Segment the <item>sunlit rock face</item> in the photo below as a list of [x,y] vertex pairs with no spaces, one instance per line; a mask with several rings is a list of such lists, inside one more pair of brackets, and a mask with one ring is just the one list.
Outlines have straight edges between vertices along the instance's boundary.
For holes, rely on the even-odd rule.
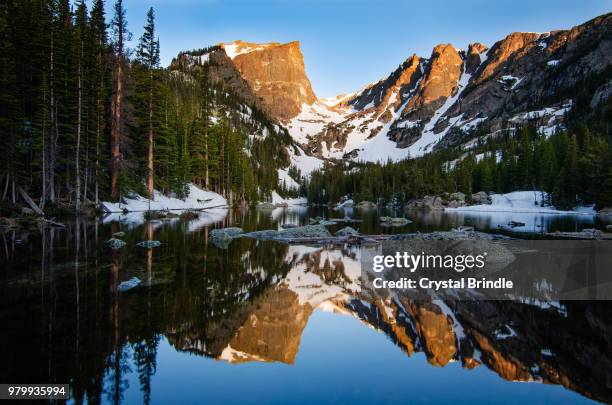
[[423,78],[414,96],[412,97],[402,115],[402,117],[412,121],[430,119],[436,110],[442,106],[447,98],[456,93],[458,89],[457,85],[463,69],[463,59],[457,50],[450,44],[440,44],[435,47],[432,53],[428,69]]
[[303,104],[312,104],[317,100],[305,71],[303,56],[300,49],[300,44],[296,41],[284,44],[275,43],[257,44],[240,41],[220,45],[232,60],[241,75],[248,83],[255,94],[260,98],[267,109],[274,118],[284,121],[296,116],[301,110]]

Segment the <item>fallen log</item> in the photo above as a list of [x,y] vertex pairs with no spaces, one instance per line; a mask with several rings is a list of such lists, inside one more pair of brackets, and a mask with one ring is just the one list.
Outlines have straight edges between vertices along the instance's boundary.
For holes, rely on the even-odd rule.
[[44,212],[42,210],[21,187],[22,186],[17,186],[17,189],[19,193],[25,201],[36,214],[40,216],[44,216]]

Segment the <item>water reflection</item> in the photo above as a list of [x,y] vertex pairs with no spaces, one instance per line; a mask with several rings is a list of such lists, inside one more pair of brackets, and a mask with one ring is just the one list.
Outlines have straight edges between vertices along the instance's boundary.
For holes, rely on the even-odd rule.
[[[453,362],[467,369],[483,369],[508,381],[535,381],[559,385],[558,398],[576,400],[575,393],[604,402],[612,402],[612,306],[603,302],[566,302],[557,307],[506,302],[414,302],[398,296],[382,296],[360,284],[360,250],[356,247],[316,247],[237,239],[224,251],[209,243],[208,237],[211,226],[242,226],[245,230],[276,229],[283,223],[306,224],[311,213],[304,210],[234,211],[222,215],[204,214],[191,221],[175,220],[133,225],[116,221],[105,224],[76,221],[64,229],[3,232],[2,274],[0,284],[2,333],[0,339],[1,354],[4,360],[0,373],[0,382],[70,382],[75,403],[155,402],[172,390],[185,390],[205,401],[208,395],[218,395],[214,386],[173,386],[154,379],[160,372],[158,361],[160,347],[175,360],[163,371],[182,374],[185,361],[180,352],[217,360],[215,368],[227,363],[235,364],[235,378],[245,372],[247,377],[266,385],[256,370],[245,368],[248,364],[290,364],[306,379],[313,370],[300,368],[300,348],[305,331],[319,312],[329,312],[349,317],[387,337],[387,343],[400,348],[405,359],[397,373],[404,373],[423,359],[433,366],[452,367]],[[423,230],[460,225],[456,217],[433,216],[418,218],[402,231],[418,225]],[[376,212],[365,213],[359,226],[364,234],[379,232]],[[120,250],[110,250],[104,241],[121,230],[128,245]],[[135,277],[143,282],[125,293],[118,290],[119,283]],[[136,247],[137,241],[156,238],[163,244],[154,249]],[[375,361],[377,350],[353,354],[364,364]],[[327,358],[313,355],[318,369],[330,367]],[[327,346],[343,342],[317,341],[315,347],[324,354]],[[530,391],[535,400],[546,388]],[[429,399],[434,400],[442,394],[431,390]],[[286,391],[282,401],[293,398],[291,390]],[[386,386],[383,379],[381,389],[392,391],[396,386]],[[471,378],[484,381],[484,374],[474,374]],[[344,323],[338,321],[324,328],[333,328]],[[335,390],[354,389],[339,386]]]

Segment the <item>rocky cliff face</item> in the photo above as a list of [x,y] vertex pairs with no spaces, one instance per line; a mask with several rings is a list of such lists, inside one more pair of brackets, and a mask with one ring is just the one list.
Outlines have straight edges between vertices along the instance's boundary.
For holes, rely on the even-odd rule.
[[237,41],[229,44],[222,44],[221,47],[230,58],[243,79],[247,82],[252,90],[262,102],[273,117],[282,121],[288,120],[300,112],[303,104],[311,104],[316,101],[316,97],[312,89],[311,84],[305,72],[303,57],[300,48],[299,42],[258,44]]
[[463,69],[463,58],[455,48],[450,44],[442,44],[435,47],[432,54],[422,81],[413,97],[411,97],[405,109],[403,110],[401,118],[413,121],[430,119],[437,109],[443,105],[446,99],[457,92],[459,79]]

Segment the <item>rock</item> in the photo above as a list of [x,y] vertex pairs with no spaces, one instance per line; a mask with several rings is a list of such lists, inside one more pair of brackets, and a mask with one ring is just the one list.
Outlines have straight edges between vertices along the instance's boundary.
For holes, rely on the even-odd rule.
[[376,204],[370,201],[362,201],[357,204],[358,209],[359,208],[364,209],[369,209],[376,208]]
[[155,248],[161,246],[161,242],[156,240],[145,240],[147,241],[142,241],[138,243],[137,242],[137,246],[145,248]]
[[508,221],[508,226],[513,228],[516,227],[521,227],[525,226],[525,224],[524,222],[516,221],[510,221],[509,223]]
[[447,203],[447,208],[452,208],[463,207],[467,205],[465,201],[452,200]]
[[295,228],[299,226],[300,225],[295,224],[287,223],[281,225],[281,228],[286,229]]
[[272,230],[265,230],[252,232],[243,234],[243,236],[261,240],[294,240],[305,239],[328,238],[332,236],[325,226],[320,224],[309,225],[286,229],[280,231]]
[[279,232],[279,236],[285,238],[308,238],[329,237],[332,235],[324,225],[318,224],[320,225],[310,225],[283,230]]
[[120,238],[124,236],[125,236],[125,232],[119,231],[121,232],[116,232],[112,234],[112,237],[115,238]]
[[139,278],[135,277],[132,277],[132,278],[126,281],[120,283],[118,287],[118,291],[123,292],[127,291],[136,287],[142,282]]
[[452,201],[457,201],[464,202],[466,197],[466,196],[464,193],[460,192],[454,192],[456,193],[451,193],[449,196],[449,200]]
[[412,222],[411,221],[405,218],[398,217],[398,218],[382,216],[379,219],[379,220],[383,226],[403,226],[408,224]]
[[243,234],[243,230],[238,227],[230,227],[226,228],[214,229],[210,232],[209,238],[210,236],[211,243],[220,248],[225,249],[228,247],[232,240],[239,237]]
[[490,197],[487,193],[483,191],[478,192],[471,195],[471,200],[474,205],[486,205],[484,204],[490,205],[492,201]]
[[359,235],[359,232],[353,228],[348,226],[338,230],[335,234],[335,236],[355,236]]
[[269,202],[259,202],[256,207],[257,209],[268,210],[272,210],[277,207],[276,206],[276,205]]
[[111,249],[116,250],[120,249],[126,245],[126,241],[125,243],[123,240],[115,238],[112,238],[108,240],[107,243]]
[[[317,100],[305,71],[304,63],[299,42],[295,41],[286,44],[272,43],[263,45],[238,41],[228,44],[221,45],[226,51],[232,48],[236,55],[232,58],[232,62],[254,92],[261,100],[272,117],[282,121],[291,119],[301,111],[303,104],[311,105]],[[248,52],[249,49],[257,49],[257,52]],[[230,51],[230,58],[234,55]]]
[[278,238],[279,232],[280,231],[272,230],[264,230],[260,231],[255,231],[243,234],[242,236],[251,238],[259,240],[273,240],[277,238]]

